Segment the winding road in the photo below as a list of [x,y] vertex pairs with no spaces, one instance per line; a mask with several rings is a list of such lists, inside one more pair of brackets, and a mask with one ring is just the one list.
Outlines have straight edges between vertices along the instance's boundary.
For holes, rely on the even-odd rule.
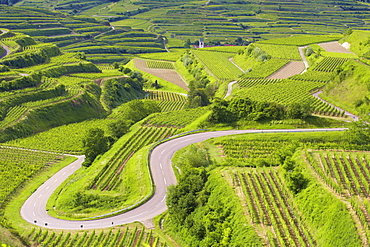
[[166,211],[167,210],[166,201],[166,194],[168,186],[176,184],[176,179],[171,164],[171,158],[175,152],[191,144],[203,141],[210,138],[236,134],[271,133],[313,132],[340,131],[346,130],[343,128],[338,128],[334,129],[326,128],[321,129],[295,129],[273,130],[234,130],[197,133],[173,139],[159,145],[153,149],[150,158],[150,168],[155,188],[155,193],[149,200],[140,206],[125,213],[119,215],[101,219],[77,221],[64,220],[55,218],[49,215],[46,210],[46,205],[47,201],[53,192],[63,181],[80,168],[84,158],[83,156],[74,156],[78,159],[61,170],[49,179],[32,194],[26,201],[21,209],[21,216],[30,223],[40,226],[55,229],[88,229],[103,228],[120,225],[137,221],[143,222],[146,226],[150,222],[152,218]]
[[[0,46],[5,50],[5,53],[1,55],[0,54],[0,59],[1,59],[10,54],[11,51],[10,50],[7,46],[3,45]],[[0,34],[3,34],[8,32],[5,30],[0,30],[1,33]]]

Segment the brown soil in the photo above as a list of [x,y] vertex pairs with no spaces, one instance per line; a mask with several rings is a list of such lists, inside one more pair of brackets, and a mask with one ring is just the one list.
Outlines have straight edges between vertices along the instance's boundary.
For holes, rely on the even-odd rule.
[[189,89],[185,82],[182,78],[175,70],[171,69],[152,69],[147,67],[145,60],[139,59],[134,59],[134,61],[135,67],[143,71],[160,78],[164,80],[174,84],[186,90],[187,91],[189,91]]
[[291,61],[285,65],[280,69],[276,72],[269,76],[268,79],[285,79],[290,77],[301,73],[305,68],[305,66],[303,62],[301,61]]
[[345,53],[349,53],[353,54],[353,53],[346,49],[337,42],[339,41],[335,41],[331,42],[323,43],[319,44],[320,48],[321,46],[325,51],[330,52]]

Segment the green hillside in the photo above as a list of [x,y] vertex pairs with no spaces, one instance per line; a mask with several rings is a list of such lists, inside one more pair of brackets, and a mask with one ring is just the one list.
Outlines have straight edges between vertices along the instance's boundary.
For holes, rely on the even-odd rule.
[[[0,245],[13,246],[242,246],[368,246],[370,241],[370,168],[369,95],[370,61],[369,34],[370,6],[364,1],[235,1],[231,0],[189,1],[180,0],[166,1],[98,1],[92,0],[0,1]],[[148,220],[98,229],[60,230],[43,227],[42,223],[30,224],[21,217],[20,210],[26,199],[50,177],[82,155],[86,158],[79,169],[63,181],[48,200],[46,210],[51,216],[67,220],[81,220],[106,218],[139,207],[155,194],[149,161],[153,147],[169,138],[200,132],[232,129],[263,131],[259,133],[219,137],[185,147],[174,154],[172,164],[178,183],[167,188],[167,212]],[[324,128],[350,128],[345,131],[314,132]],[[204,38],[206,48],[197,48],[199,38]],[[266,128],[273,132],[292,129],[290,133],[265,133]],[[313,132],[298,133],[303,128]]]

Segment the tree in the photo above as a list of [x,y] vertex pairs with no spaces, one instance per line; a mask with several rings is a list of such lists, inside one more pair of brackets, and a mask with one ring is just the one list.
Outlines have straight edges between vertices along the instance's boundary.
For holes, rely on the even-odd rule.
[[119,71],[125,74],[129,74],[133,71],[132,70],[128,68],[123,66],[124,65],[120,65],[118,68]]
[[207,150],[199,148],[195,145],[190,145],[189,149],[183,154],[182,160],[185,164],[190,166],[191,167],[205,167],[209,165],[210,164],[210,160]]
[[111,133],[113,137],[113,138],[117,139],[119,138],[128,132],[130,125],[131,127],[132,121],[126,120],[120,120],[122,119],[118,120],[109,124],[108,126],[109,130]]
[[119,69],[119,65],[120,66],[118,62],[115,62],[111,65],[115,68],[113,69]]
[[370,125],[366,122],[362,120],[356,122],[352,122],[349,128],[350,129],[346,131],[349,143],[360,145],[365,145],[370,143]]
[[190,39],[187,39],[184,43],[184,48],[190,48],[191,44],[191,43]]
[[211,107],[211,111],[212,111],[208,118],[208,121],[212,123],[225,123],[232,122],[236,120],[237,113],[233,112],[228,108],[229,104],[227,101],[217,98],[216,98],[213,103]]
[[306,177],[305,177],[297,166],[295,162],[292,158],[288,157],[289,158],[286,158],[284,163],[282,167],[285,171],[285,178],[287,183],[287,187],[295,194],[299,193],[302,189],[306,188],[309,181]]
[[308,104],[296,103],[292,103],[287,107],[286,112],[287,117],[293,119],[302,119],[307,118],[310,114],[310,107]]
[[82,60],[86,60],[86,56],[84,52],[76,52],[78,53],[74,56],[77,58]]
[[84,160],[83,166],[87,166],[86,167],[90,166],[98,155],[102,154],[107,151],[109,147],[108,142],[109,144],[108,140],[109,139],[104,136],[104,132],[102,129],[98,128],[91,128],[87,133],[84,139],[82,140],[85,157],[85,162]]
[[297,170],[293,170],[292,172],[287,173],[287,187],[295,194],[299,193],[301,190],[307,187],[308,181],[301,172]]

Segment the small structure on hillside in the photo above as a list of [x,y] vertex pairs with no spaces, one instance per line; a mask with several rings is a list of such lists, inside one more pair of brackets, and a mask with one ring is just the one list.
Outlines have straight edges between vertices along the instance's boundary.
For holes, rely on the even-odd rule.
[[204,48],[204,38],[200,38],[199,41],[199,47],[197,48]]

